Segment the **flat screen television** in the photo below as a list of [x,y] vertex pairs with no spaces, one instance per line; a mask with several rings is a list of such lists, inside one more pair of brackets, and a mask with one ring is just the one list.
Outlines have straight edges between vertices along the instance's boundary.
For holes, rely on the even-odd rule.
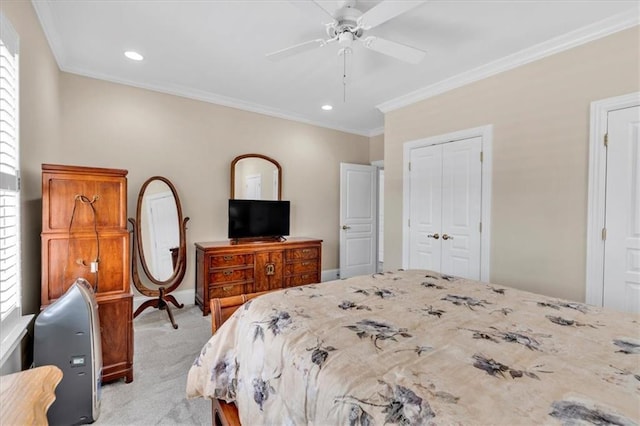
[[289,235],[290,213],[290,201],[254,200],[230,199],[228,213],[228,235],[229,239],[251,238],[274,237],[281,237]]

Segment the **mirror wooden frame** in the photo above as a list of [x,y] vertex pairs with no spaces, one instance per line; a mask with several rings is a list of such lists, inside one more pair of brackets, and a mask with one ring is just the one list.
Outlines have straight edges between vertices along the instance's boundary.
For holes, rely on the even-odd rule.
[[[167,311],[169,318],[174,329],[178,328],[167,302],[171,303],[179,309],[183,307],[170,293],[177,288],[182,281],[186,271],[186,227],[189,217],[183,218],[180,200],[175,187],[167,178],[160,176],[153,176],[145,181],[140,190],[137,201],[136,218],[128,218],[133,228],[132,267],[132,280],[136,288],[141,294],[153,298],[146,301],[135,311],[134,318],[147,308],[152,307]],[[169,187],[175,200],[178,218],[179,238],[178,252],[172,275],[165,281],[156,279],[151,272],[146,260],[143,245],[140,240],[143,197],[148,186],[154,181],[161,181]],[[142,282],[138,264],[139,262],[147,279],[160,288],[157,289],[149,288]]]
[[274,159],[264,155],[253,153],[238,156],[231,162],[230,169],[230,198],[235,200],[235,172],[236,164],[241,160],[249,158],[257,158],[265,160],[272,163],[277,168],[278,174],[278,196],[277,200],[282,200],[282,169],[279,163]]

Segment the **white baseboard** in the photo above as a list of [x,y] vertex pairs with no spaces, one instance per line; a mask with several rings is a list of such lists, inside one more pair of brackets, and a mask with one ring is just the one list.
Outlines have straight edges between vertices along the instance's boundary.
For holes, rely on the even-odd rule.
[[[195,289],[185,289],[171,292],[170,294],[175,297],[178,302],[186,306],[195,305]],[[135,312],[136,309],[146,301],[150,299],[149,297],[142,295],[136,295],[133,299],[133,311]]]
[[[186,289],[172,292],[171,295],[173,295],[179,303],[183,304],[186,306],[195,305],[195,289]],[[330,281],[334,280],[339,279],[339,269],[333,269],[329,270],[323,270],[321,273],[321,282]],[[133,308],[134,312],[141,305],[146,301],[150,299],[149,297],[142,295],[135,295],[133,299]]]
[[334,280],[339,279],[339,269],[333,269],[329,270],[323,270],[321,274],[321,282],[330,281]]

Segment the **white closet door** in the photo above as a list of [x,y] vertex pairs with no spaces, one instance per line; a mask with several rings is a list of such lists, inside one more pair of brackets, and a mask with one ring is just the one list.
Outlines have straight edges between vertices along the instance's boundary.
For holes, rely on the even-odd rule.
[[480,136],[462,140],[412,149],[410,156],[410,186],[409,269],[427,269],[476,280],[480,280],[480,264],[481,242],[480,238],[482,167],[480,156],[482,141]]
[[427,269],[440,271],[441,265],[441,248],[440,239],[442,219],[442,145],[432,145],[411,150],[410,163],[410,236],[409,269]]
[[606,229],[603,303],[605,307],[628,312],[640,312],[640,106],[620,110],[609,113],[608,120],[607,174],[606,183]]
[[441,271],[444,273],[476,280],[480,280],[480,231],[479,227],[481,219],[481,138],[477,137],[443,144],[442,174],[442,218],[441,235],[442,257]]

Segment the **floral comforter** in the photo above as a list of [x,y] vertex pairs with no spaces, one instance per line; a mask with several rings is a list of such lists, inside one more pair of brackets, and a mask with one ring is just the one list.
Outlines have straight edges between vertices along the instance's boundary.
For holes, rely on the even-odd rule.
[[640,316],[602,309],[507,288],[424,271],[396,271],[288,289],[261,296],[240,307],[203,347],[188,374],[187,395],[217,398],[236,403],[242,424],[331,425],[418,424],[601,424],[632,425],[640,423]]

